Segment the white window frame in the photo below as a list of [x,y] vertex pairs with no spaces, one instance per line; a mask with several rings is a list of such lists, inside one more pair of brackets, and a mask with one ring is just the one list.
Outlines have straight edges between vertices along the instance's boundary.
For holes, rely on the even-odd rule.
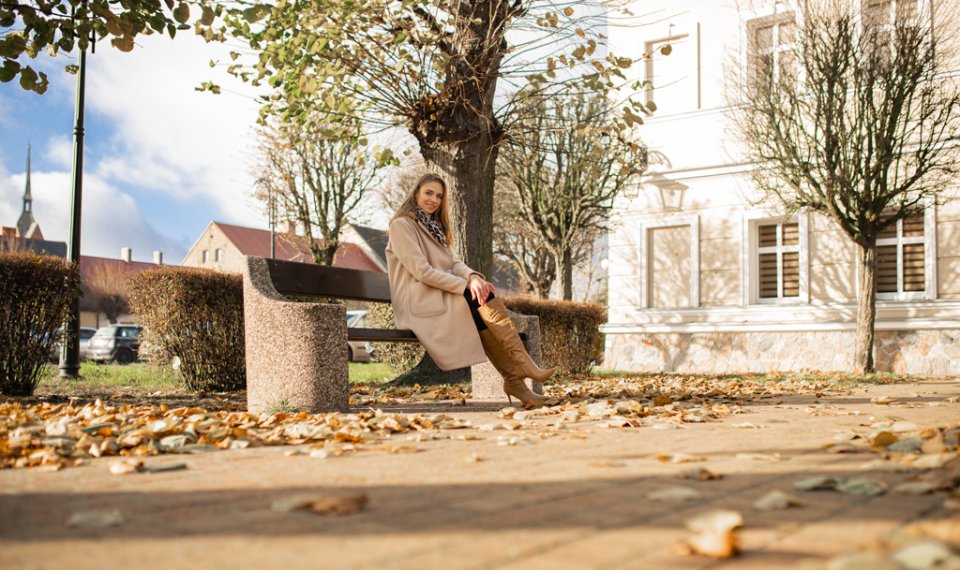
[[201,263],[205,264],[208,263],[209,255],[209,251],[205,249],[201,251]]
[[773,47],[763,53],[773,54],[774,75],[775,79],[779,77],[779,67],[780,53],[788,51],[796,51],[797,47],[796,41],[789,44],[779,44],[780,25],[785,22],[792,22],[796,30],[795,34],[799,35],[802,23],[799,11],[794,11],[792,4],[784,11],[776,10],[776,4],[774,10],[766,13],[748,13],[742,28],[745,32],[741,45],[741,51],[743,55],[741,62],[744,77],[748,78],[756,71],[753,66],[751,43],[756,28],[773,24]]
[[[937,300],[937,283],[936,210],[934,205],[925,206],[923,217],[924,225],[922,237],[902,238],[902,220],[897,221],[897,238],[877,239],[877,246],[897,245],[897,272],[898,292],[876,292],[876,299],[880,301],[904,302],[922,300]],[[898,291],[903,289],[903,274],[902,245],[911,243],[922,243],[924,247],[924,258],[925,286],[923,291]],[[859,272],[859,263],[856,264]],[[859,274],[856,279],[859,283]]]
[[223,260],[223,249],[221,248],[215,248],[214,253],[214,261],[217,262],[222,262]]
[[[792,216],[786,216],[767,210],[746,211],[742,217],[741,251],[742,285],[742,302],[744,306],[753,305],[787,305],[810,304],[809,272],[809,213],[803,210]],[[768,249],[776,251],[777,248],[760,248],[758,227],[762,225],[787,223],[798,222],[799,238],[798,246],[800,270],[799,281],[800,288],[798,297],[760,298],[759,293],[759,255]],[[778,292],[782,294],[782,280],[778,281]],[[778,272],[781,271],[781,263],[778,255]],[[783,231],[778,228],[778,236]],[[790,250],[795,246],[787,246]],[[781,252],[785,249],[780,247]]]
[[[684,226],[690,226],[690,303],[689,307],[675,307],[679,308],[700,307],[700,246],[700,215],[679,215],[677,216],[661,216],[654,220],[640,222],[638,230],[639,234],[639,284],[641,305],[641,309],[653,309],[650,305],[648,284],[650,279],[649,254],[649,240],[647,236],[650,230],[664,228]],[[665,308],[656,308],[657,311]]]

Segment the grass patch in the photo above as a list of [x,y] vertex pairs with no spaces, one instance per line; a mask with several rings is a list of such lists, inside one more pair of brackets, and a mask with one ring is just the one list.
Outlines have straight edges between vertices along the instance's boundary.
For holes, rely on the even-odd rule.
[[363,363],[349,362],[349,379],[351,383],[382,383],[391,380],[395,375],[389,364],[377,362]]
[[126,365],[114,364],[100,364],[90,361],[82,361],[80,367],[80,377],[77,381],[59,377],[59,370],[54,366],[48,366],[47,371],[40,383],[39,388],[43,388],[46,392],[56,392],[60,389],[65,392],[70,392],[70,388],[82,386],[88,388],[127,388],[143,391],[169,390],[179,388],[182,384],[177,372],[168,367],[158,367],[144,363],[135,363]]

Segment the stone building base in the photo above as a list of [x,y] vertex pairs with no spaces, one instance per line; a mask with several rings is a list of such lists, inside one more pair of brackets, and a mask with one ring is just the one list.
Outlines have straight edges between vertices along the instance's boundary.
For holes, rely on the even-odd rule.
[[[721,332],[699,333],[607,333],[603,367],[610,370],[709,373],[791,371],[849,371],[852,367],[855,345],[855,331],[804,332]],[[937,330],[876,331],[875,364],[878,371],[906,374],[939,376],[960,374],[960,329],[941,329]]]

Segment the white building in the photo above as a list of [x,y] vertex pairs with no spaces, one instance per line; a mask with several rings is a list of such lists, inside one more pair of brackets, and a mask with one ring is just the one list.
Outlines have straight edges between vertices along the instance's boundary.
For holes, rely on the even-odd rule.
[[[638,28],[610,27],[611,52],[636,58],[653,53],[646,65],[636,65],[630,72],[655,84],[641,96],[656,102],[657,110],[640,130],[651,151],[651,167],[639,187],[618,201],[616,224],[610,235],[609,280],[605,368],[624,370],[711,372],[791,370],[849,370],[853,362],[856,316],[856,249],[837,226],[825,217],[805,212],[788,219],[775,209],[755,207],[759,197],[750,180],[751,165],[739,157],[737,138],[726,116],[724,86],[748,70],[746,46],[752,40],[780,57],[791,50],[794,15],[791,1],[742,3],[733,0],[645,0],[633,10],[657,22]],[[876,356],[877,370],[936,375],[960,373],[960,203],[929,209],[879,242],[892,253],[880,259]],[[859,10],[870,9],[892,15],[915,0],[851,0]],[[918,0],[917,9],[929,11],[934,0]],[[673,50],[664,58],[658,49],[668,43]]]

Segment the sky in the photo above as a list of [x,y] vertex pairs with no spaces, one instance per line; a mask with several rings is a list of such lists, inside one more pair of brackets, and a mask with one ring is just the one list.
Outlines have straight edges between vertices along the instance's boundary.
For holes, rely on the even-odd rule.
[[[172,40],[167,36],[140,37],[135,51],[124,54],[104,44],[87,57],[84,171],[83,184],[81,254],[118,258],[122,247],[132,247],[134,260],[151,261],[153,251],[163,251],[165,262],[178,264],[211,220],[267,229],[265,210],[252,198],[253,131],[258,109],[253,89],[209,65],[210,59],[227,60],[227,48],[219,44],[207,44],[187,30]],[[25,178],[27,146],[32,145],[31,181],[34,216],[47,240],[66,241],[69,228],[76,77],[63,71],[64,65],[77,62],[74,56],[35,59],[50,78],[50,87],[43,96],[22,90],[16,82],[0,83],[0,225],[14,226],[21,212]],[[221,83],[223,94],[197,93],[195,87],[210,79]]]

